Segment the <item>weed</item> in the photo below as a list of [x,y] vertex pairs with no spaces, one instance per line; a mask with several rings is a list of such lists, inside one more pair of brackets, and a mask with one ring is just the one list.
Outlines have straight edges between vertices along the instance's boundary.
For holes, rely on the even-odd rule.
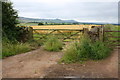
[[26,43],[22,44],[24,43],[11,44],[13,43],[5,43],[4,41],[2,48],[2,56],[3,58],[6,57],[14,55],[21,53],[23,53],[31,50],[30,45]]
[[50,51],[60,51],[62,49],[63,43],[56,37],[58,36],[50,35],[52,36],[48,36],[45,43],[44,44],[44,49]]
[[106,44],[100,41],[92,42],[89,38],[89,36],[88,38],[85,34],[79,42],[75,42],[72,44],[68,46],[69,47],[64,50],[64,55],[60,61],[62,62],[69,63],[77,62],[84,61],[90,59],[94,60],[98,60],[106,58],[110,53],[111,49],[109,48],[108,47]]

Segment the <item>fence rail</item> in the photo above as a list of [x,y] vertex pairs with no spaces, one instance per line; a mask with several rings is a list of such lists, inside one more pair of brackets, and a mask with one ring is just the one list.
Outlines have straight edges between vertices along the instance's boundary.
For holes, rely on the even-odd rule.
[[85,31],[82,29],[33,29],[33,33],[36,34],[38,34],[38,36],[34,38],[40,38],[41,39],[45,38],[50,35],[53,34],[57,36],[58,36],[58,38],[64,41],[67,39],[76,40],[80,38],[79,36],[81,36],[79,35]]
[[106,37],[116,38],[120,38],[119,36],[108,36]]
[[103,31],[106,32],[120,32],[120,31]]
[[[108,40],[104,42],[111,42],[110,46],[111,45],[112,46],[116,46],[119,50],[120,48],[120,38],[119,34],[118,34],[120,31],[110,30],[108,31],[104,30],[104,26],[103,29],[103,33],[104,39],[106,34],[104,33],[110,33],[106,36],[108,39],[111,38],[115,40]],[[116,35],[116,36],[111,33],[117,33],[118,35]]]

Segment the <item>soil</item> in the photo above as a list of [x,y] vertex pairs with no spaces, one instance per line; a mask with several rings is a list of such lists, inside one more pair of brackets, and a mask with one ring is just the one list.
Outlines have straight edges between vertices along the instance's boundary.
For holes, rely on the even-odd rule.
[[52,65],[57,64],[58,61],[61,57],[62,53],[60,52],[49,52],[42,49],[44,48],[40,48],[40,49],[35,50],[31,52],[26,53],[17,55],[3,59],[2,63],[3,77],[4,78],[43,78],[45,75],[47,71],[46,69]]
[[63,53],[61,52],[51,52],[45,51],[42,47],[38,49],[33,51],[17,55],[6,58],[2,60],[2,73],[3,73],[2,77],[5,78],[45,78],[43,77],[48,78],[117,78],[118,76],[118,50],[114,50],[112,54],[107,58],[103,60],[97,61],[91,61],[93,60],[85,61],[85,62],[81,64],[81,63],[63,64],[58,64],[59,59],[62,57]]
[[62,77],[67,78],[118,78],[118,50],[116,50],[106,59],[98,61],[94,61],[90,60],[85,62],[81,64],[80,63],[66,64],[60,64],[54,65],[48,68],[50,69],[47,69],[51,72],[49,73],[44,77],[49,78],[64,78]]

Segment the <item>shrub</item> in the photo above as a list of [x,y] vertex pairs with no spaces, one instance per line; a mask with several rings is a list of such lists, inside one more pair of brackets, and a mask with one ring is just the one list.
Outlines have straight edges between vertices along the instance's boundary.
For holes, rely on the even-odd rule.
[[52,36],[48,36],[48,37],[45,43],[44,44],[44,49],[50,51],[58,51],[62,49],[62,45],[63,45],[61,41],[55,36],[54,35]]
[[43,25],[45,24],[41,22],[39,23],[37,24],[39,25]]
[[2,12],[1,15],[2,13],[2,37],[6,37],[11,41],[13,41],[17,39],[19,32],[18,30],[17,32],[16,25],[17,23],[18,25],[17,17],[18,19],[18,13],[17,12],[13,7],[13,3],[7,0],[6,1],[2,1],[1,5],[2,3],[2,10],[1,8]]

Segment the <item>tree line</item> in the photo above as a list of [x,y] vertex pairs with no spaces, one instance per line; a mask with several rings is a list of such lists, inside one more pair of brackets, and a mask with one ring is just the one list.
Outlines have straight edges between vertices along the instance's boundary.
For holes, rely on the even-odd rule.
[[78,22],[70,23],[60,23],[48,22],[27,22],[30,23],[37,23],[39,25],[78,25],[79,23]]

